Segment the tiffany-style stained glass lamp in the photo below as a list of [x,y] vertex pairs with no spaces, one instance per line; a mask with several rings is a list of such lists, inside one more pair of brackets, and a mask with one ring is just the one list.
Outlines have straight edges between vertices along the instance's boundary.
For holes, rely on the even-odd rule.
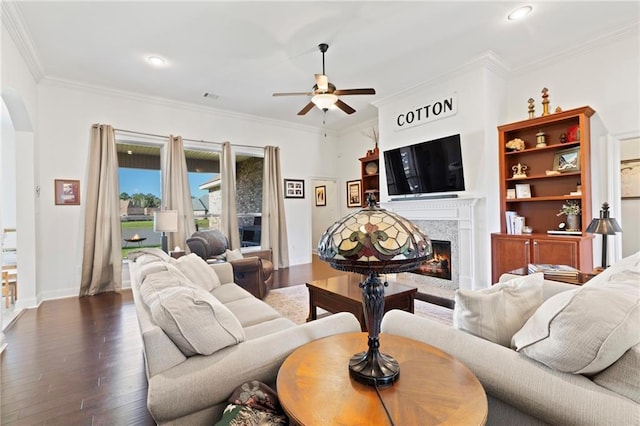
[[402,272],[414,269],[422,262],[430,257],[432,253],[430,239],[420,229],[408,220],[392,212],[376,207],[374,195],[368,194],[368,206],[339,220],[326,230],[319,242],[318,251],[319,258],[327,262],[335,269],[363,274],[368,277],[360,284],[366,324],[368,331],[368,351],[357,353],[350,359],[349,366],[350,375],[357,381],[370,385],[384,385],[394,383],[399,378],[399,364],[394,358],[379,351],[379,339],[380,325],[384,310],[384,286],[379,275]]

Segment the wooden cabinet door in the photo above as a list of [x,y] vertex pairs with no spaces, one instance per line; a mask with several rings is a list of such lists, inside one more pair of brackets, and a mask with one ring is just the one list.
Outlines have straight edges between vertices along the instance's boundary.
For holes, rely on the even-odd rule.
[[537,238],[533,240],[532,263],[546,264],[559,264],[568,265],[576,268],[580,268],[579,259],[579,245],[577,241],[571,241],[555,239],[539,239]]
[[504,273],[521,268],[526,268],[531,261],[530,252],[530,239],[526,238],[514,238],[513,236],[503,237],[494,233],[492,236],[492,279],[493,283],[498,282],[499,277]]

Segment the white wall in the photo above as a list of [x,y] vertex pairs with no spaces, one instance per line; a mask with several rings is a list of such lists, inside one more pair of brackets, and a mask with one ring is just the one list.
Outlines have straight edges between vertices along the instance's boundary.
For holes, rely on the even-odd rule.
[[[326,139],[321,132],[313,128],[287,125],[189,106],[91,88],[78,87],[68,83],[55,81],[45,81],[39,85],[39,129],[45,143],[41,144],[38,156],[42,186],[41,205],[41,227],[48,230],[41,237],[41,244],[47,255],[39,259],[42,270],[48,279],[42,297],[46,299],[77,294],[79,288],[83,238],[81,226],[84,220],[84,206],[54,206],[53,180],[57,178],[80,179],[82,197],[86,186],[90,128],[92,123],[109,123],[116,128],[165,135],[172,134],[194,139],[255,146],[273,145],[280,146],[283,178],[304,178],[311,175],[333,176],[334,170],[331,151],[322,147],[333,144],[334,137],[329,134]],[[310,204],[307,200],[285,199],[289,240],[290,261],[292,265],[311,262]],[[307,198],[311,195],[307,181]]]
[[[625,257],[640,251],[640,215],[640,199],[621,199],[621,216],[619,221],[622,228],[623,232],[611,238],[622,238],[622,256]],[[621,142],[620,156],[620,160],[640,159],[640,138],[626,140]]]
[[[475,264],[473,268],[477,274],[474,288],[487,287],[490,283],[490,232],[499,231],[499,213],[497,155],[497,126],[499,122],[499,112],[504,109],[504,88],[506,84],[503,78],[504,70],[492,55],[488,55],[446,76],[389,99],[379,104],[380,136],[381,153],[389,149],[413,144],[454,134],[460,134],[466,191],[457,193],[461,197],[479,197],[480,199],[474,208],[474,221],[478,224],[474,237]],[[398,113],[404,112],[435,99],[441,99],[455,93],[457,100],[457,111],[455,115],[403,130],[396,130],[395,121]],[[390,201],[386,185],[386,171],[381,160],[381,201]],[[429,235],[429,229],[423,230]]]
[[1,34],[1,95],[9,113],[15,131],[13,135],[15,148],[15,202],[18,256],[18,270],[20,281],[20,293],[16,305],[18,309],[33,306],[39,301],[37,296],[40,291],[38,280],[39,266],[37,261],[40,251],[38,245],[39,230],[37,220],[39,214],[37,202],[38,170],[35,163],[34,154],[38,145],[36,124],[37,118],[37,85],[34,77],[4,25],[5,16],[3,16]]
[[[339,219],[338,187],[335,180],[311,179],[309,203],[311,203],[312,216],[311,214],[312,230],[312,237],[310,243],[310,249],[313,253],[317,253],[317,246],[321,236],[335,221]],[[315,206],[315,188],[319,186],[325,186],[326,190],[326,206]]]
[[[621,201],[614,191],[613,176],[619,176],[619,147],[610,146],[613,135],[640,135],[640,35],[638,24],[558,57],[542,61],[514,72],[507,86],[507,109],[504,123],[527,118],[527,99],[535,99],[536,116],[541,115],[541,89],[546,86],[549,90],[550,112],[558,106],[565,110],[587,105],[596,111],[591,120],[591,141],[592,215],[597,216],[602,202],[608,201],[614,214],[620,210]],[[600,265],[601,239],[597,236],[594,240],[594,265]],[[613,263],[621,255],[610,242],[609,262]],[[627,226],[637,229],[640,223],[640,214],[627,220]]]

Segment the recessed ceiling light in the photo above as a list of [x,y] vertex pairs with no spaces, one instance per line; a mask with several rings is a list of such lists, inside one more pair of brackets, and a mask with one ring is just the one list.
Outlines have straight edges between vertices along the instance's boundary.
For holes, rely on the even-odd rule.
[[147,59],[148,62],[153,65],[157,66],[161,66],[165,64],[166,62],[167,61],[163,58],[158,56],[148,56]]
[[518,20],[522,19],[529,14],[530,14],[533,8],[529,5],[528,5],[517,8],[510,13],[509,12],[508,19],[511,20]]

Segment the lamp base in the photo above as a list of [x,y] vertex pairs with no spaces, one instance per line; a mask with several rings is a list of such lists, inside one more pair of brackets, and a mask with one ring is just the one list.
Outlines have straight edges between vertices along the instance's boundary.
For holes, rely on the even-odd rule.
[[400,368],[398,362],[392,357],[386,354],[381,353],[376,349],[358,353],[352,356],[349,363],[349,369],[350,375],[354,380],[367,385],[388,385],[394,383],[399,377]]
[[165,232],[162,232],[161,239],[161,247],[164,252],[168,254],[168,240],[167,236]]

